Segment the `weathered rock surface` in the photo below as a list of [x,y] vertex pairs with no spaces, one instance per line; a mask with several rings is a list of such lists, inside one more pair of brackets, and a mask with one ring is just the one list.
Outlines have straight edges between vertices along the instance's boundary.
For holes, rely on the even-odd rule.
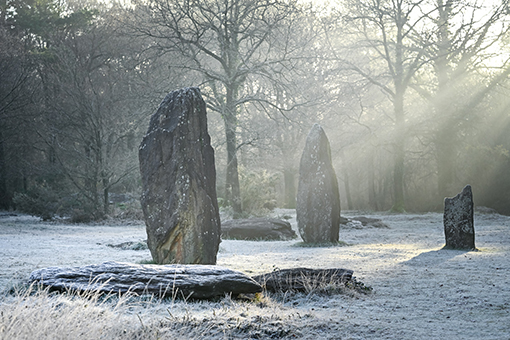
[[475,237],[473,213],[474,213],[474,206],[471,187],[472,186],[468,185],[458,195],[452,198],[445,198],[444,203],[444,214],[443,219],[446,243],[445,248],[454,249],[475,249]]
[[140,265],[110,261],[99,264],[78,267],[52,267],[40,269],[31,273],[29,280],[50,287],[55,290],[65,291],[94,292],[120,294],[130,293],[154,295],[158,297],[173,296],[180,298],[189,298],[206,299],[230,293],[234,295],[256,293],[262,290],[261,286],[251,278],[243,273],[218,266],[210,265]]
[[340,208],[340,200],[337,180],[335,172],[332,165],[330,147],[329,142],[325,133],[320,125],[315,124],[308,135],[300,163],[300,169],[296,208],[299,233],[305,243],[316,243],[337,242],[339,238]]
[[297,237],[296,233],[292,230],[290,223],[286,221],[272,218],[254,218],[252,219],[239,219],[223,221],[221,229],[222,234],[222,238],[227,239],[252,240],[289,240]]
[[289,269],[277,270],[270,273],[259,275],[252,278],[269,291],[278,292],[291,290],[298,291],[304,291],[327,286],[328,285],[337,285],[344,284],[352,279],[353,271],[346,269],[340,269],[336,268],[332,269],[293,268]]
[[148,249],[147,242],[145,241],[134,242],[132,241],[127,241],[129,242],[124,242],[117,244],[107,244],[105,245],[112,248],[116,248],[124,250],[144,250]]
[[139,157],[143,191],[141,201],[145,219],[148,238],[148,246],[155,261],[160,264],[174,263],[195,264],[215,264],[220,240],[220,222],[216,191],[216,175],[214,159],[214,151],[210,144],[210,137],[207,130],[206,107],[198,88],[187,88],[169,93],[165,98],[155,114],[151,117],[149,129],[142,141],[139,151]]
[[341,222],[342,226],[346,228],[363,229],[364,227],[383,228],[389,229],[389,226],[380,219],[374,218],[370,218],[362,216],[357,216],[359,217],[353,217],[349,219],[345,218],[341,218]]

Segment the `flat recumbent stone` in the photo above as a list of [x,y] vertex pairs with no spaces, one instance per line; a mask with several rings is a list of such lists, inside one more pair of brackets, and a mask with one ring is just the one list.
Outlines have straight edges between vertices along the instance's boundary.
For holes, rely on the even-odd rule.
[[142,265],[111,261],[102,263],[78,267],[49,267],[36,270],[31,273],[29,280],[53,290],[113,294],[124,294],[153,295],[159,297],[168,297],[206,299],[227,294],[239,295],[260,292],[263,288],[250,277],[240,272],[223,267],[212,265]]

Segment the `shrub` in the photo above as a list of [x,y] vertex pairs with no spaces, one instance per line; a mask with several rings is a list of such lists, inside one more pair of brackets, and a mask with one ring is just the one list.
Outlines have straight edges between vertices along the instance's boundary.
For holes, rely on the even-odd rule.
[[240,167],[239,175],[240,179],[240,185],[242,200],[242,208],[245,215],[260,216],[266,215],[276,207],[276,186],[279,181],[279,176],[275,173],[271,173],[266,170],[249,170],[243,167]]
[[15,193],[13,199],[17,211],[35,216],[40,217],[44,220],[50,220],[56,216],[64,217],[65,216],[69,217],[72,222],[77,223],[86,223],[94,220],[98,220],[104,217],[101,207],[94,208],[93,204],[88,204],[86,199],[79,194],[63,195],[65,194],[44,185],[40,185],[32,188],[25,193]]
[[53,218],[53,216],[57,214],[60,205],[58,195],[52,190],[43,186],[39,186],[26,193],[15,193],[13,199],[16,209],[21,212],[40,217],[44,220],[49,220]]
[[114,204],[111,211],[111,217],[127,220],[144,220],[144,218],[140,200],[134,198],[127,201]]

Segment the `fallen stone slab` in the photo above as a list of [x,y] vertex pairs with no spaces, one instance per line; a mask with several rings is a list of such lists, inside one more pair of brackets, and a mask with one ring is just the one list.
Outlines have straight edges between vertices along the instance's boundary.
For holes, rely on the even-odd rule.
[[223,221],[221,225],[222,239],[254,240],[289,240],[297,238],[296,234],[292,229],[290,223],[286,221],[272,218],[255,218],[251,219],[239,219]]
[[147,242],[145,241],[134,242],[132,241],[127,241],[129,242],[124,242],[117,244],[107,244],[105,245],[112,248],[116,248],[124,250],[146,250],[148,249]]
[[133,293],[141,295],[154,295],[161,298],[171,296],[182,298],[207,299],[231,293],[234,297],[240,294],[252,294],[262,291],[262,287],[250,277],[240,272],[231,270],[227,268],[213,265],[143,265],[110,261],[99,264],[95,264],[79,267],[52,267],[35,270],[31,274],[29,280],[54,290],[65,291],[94,292],[118,294]]
[[274,292],[279,292],[292,290],[295,291],[307,291],[318,288],[324,287],[328,285],[340,285],[352,280],[353,270],[335,268],[331,269],[290,268],[292,269],[287,269],[277,270],[270,273],[255,276],[252,278],[267,290]]
[[361,229],[364,227],[382,228],[389,229],[389,226],[380,219],[374,218],[370,218],[363,216],[359,216],[357,217],[353,217],[350,219],[345,219],[341,220],[341,224],[345,227],[350,227],[356,229]]

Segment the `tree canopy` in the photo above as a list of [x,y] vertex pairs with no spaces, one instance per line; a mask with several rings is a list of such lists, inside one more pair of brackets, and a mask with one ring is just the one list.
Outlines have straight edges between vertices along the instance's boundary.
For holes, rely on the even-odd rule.
[[321,124],[330,138],[333,161],[339,180],[343,208],[406,211],[440,210],[444,196],[452,196],[471,183],[477,203],[508,214],[510,179],[506,172],[510,158],[510,142],[505,132],[508,125],[509,27],[508,2],[433,0],[339,0],[324,8],[317,4],[294,0],[180,0],[116,2],[33,0],[5,1],[0,6],[0,209],[26,209],[47,219],[59,215],[98,219],[124,208],[111,198],[126,193],[137,199],[139,192],[137,149],[151,116],[166,93],[185,86],[199,86],[207,104],[209,129],[216,150],[219,203],[234,217],[264,213],[277,206],[294,207],[298,164],[306,135],[313,123]]

